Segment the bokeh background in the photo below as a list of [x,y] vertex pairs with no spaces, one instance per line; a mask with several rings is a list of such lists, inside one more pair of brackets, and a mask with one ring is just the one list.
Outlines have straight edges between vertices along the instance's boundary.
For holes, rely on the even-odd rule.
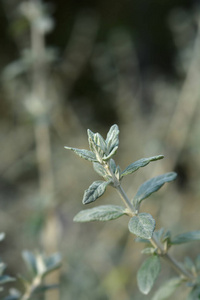
[[[136,272],[145,257],[140,252],[144,245],[137,244],[127,229],[127,217],[106,223],[73,224],[73,216],[84,208],[81,202],[84,190],[95,180],[99,179],[89,162],[80,159],[70,152],[64,149],[65,145],[80,148],[88,148],[86,131],[88,127],[94,132],[100,132],[104,137],[112,124],[117,123],[120,129],[120,144],[116,160],[122,169],[132,162],[143,157],[164,154],[164,160],[153,163],[124,180],[123,185],[131,199],[143,180],[172,170],[178,173],[177,181],[167,185],[143,204],[142,210],[151,213],[157,221],[157,228],[166,227],[176,234],[186,231],[200,229],[199,218],[200,174],[200,18],[199,1],[185,0],[166,0],[66,1],[58,0],[40,1],[0,0],[0,65],[1,71],[0,94],[0,230],[6,233],[6,238],[0,245],[0,257],[8,264],[7,273],[14,275],[18,273],[27,274],[20,255],[23,249],[44,251],[50,253],[58,251],[62,254],[63,264],[60,274],[60,292],[52,296],[48,294],[47,299],[113,300],[150,299],[153,293],[148,296],[140,295],[136,281]],[[185,245],[169,251],[181,262],[188,252],[194,260],[199,252],[199,243],[194,243],[192,247]],[[97,204],[113,203],[120,204],[117,193],[109,187],[104,195]],[[167,278],[176,275],[163,261],[163,267],[154,290]],[[188,289],[177,290],[174,299],[183,299]]]

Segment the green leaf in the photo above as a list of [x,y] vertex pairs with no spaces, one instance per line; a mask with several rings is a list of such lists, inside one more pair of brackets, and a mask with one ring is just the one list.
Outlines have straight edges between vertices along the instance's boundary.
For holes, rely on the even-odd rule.
[[81,149],[69,147],[66,146],[63,148],[68,149],[74,152],[79,156],[80,156],[80,157],[93,162],[97,162],[96,155],[91,151],[85,149]]
[[22,252],[22,256],[28,268],[31,273],[31,274],[35,276],[37,273],[37,265],[35,256],[29,251],[27,250],[25,250]]
[[163,300],[167,299],[173,294],[176,289],[182,282],[181,278],[180,277],[176,277],[171,279],[165,283],[157,290],[152,299],[153,300]]
[[171,239],[171,243],[172,245],[175,244],[179,244],[188,243],[188,242],[200,240],[200,231],[190,231],[192,232],[188,232],[181,234],[180,234]]
[[54,254],[48,257],[45,257],[44,260],[46,268],[46,270],[44,274],[45,276],[48,273],[61,267],[61,255],[58,253],[54,253]]
[[8,282],[15,281],[16,279],[7,275],[4,275],[0,276],[0,284],[4,284]]
[[152,247],[146,247],[148,248],[144,248],[141,252],[143,254],[155,254],[157,249],[156,249]]
[[143,183],[139,188],[133,200],[134,203],[139,203],[144,199],[148,197],[153,193],[160,189],[164,184],[164,183],[169,182],[175,179],[177,175],[173,172],[169,172],[162,175],[157,176]]
[[187,298],[187,300],[199,300],[200,298],[200,288],[198,285],[197,287],[193,288],[191,292],[189,294]]
[[94,169],[98,174],[106,179],[109,179],[109,176],[106,171],[104,167],[99,163],[93,163],[93,167]]
[[151,239],[152,236],[155,228],[155,221],[151,215],[147,213],[141,213],[136,216],[132,217],[129,222],[128,227],[130,232],[141,238],[147,239]]
[[160,270],[160,261],[159,257],[154,255],[146,259],[140,268],[137,274],[137,280],[140,291],[145,295],[149,293],[153,286],[159,274]]
[[119,144],[119,129],[117,125],[116,124],[112,126],[111,127],[107,135],[106,139],[105,143],[106,142],[107,148],[109,155],[113,150],[114,149],[115,149],[115,153],[117,149]]
[[153,161],[159,160],[165,157],[162,155],[157,155],[159,156],[155,156],[147,158],[143,158],[139,160],[138,160],[131,164],[122,172],[121,177],[125,176],[129,174],[131,174],[140,168],[145,166],[149,164],[152,160]]
[[101,206],[100,206],[85,210],[81,211],[74,217],[74,221],[76,222],[80,222],[99,221],[106,221],[116,219],[125,214],[125,212],[124,207],[113,205],[103,205]]
[[105,191],[108,184],[110,184],[110,181],[94,181],[87,190],[85,190],[83,198],[83,204],[88,204],[95,201],[98,198],[103,195]]

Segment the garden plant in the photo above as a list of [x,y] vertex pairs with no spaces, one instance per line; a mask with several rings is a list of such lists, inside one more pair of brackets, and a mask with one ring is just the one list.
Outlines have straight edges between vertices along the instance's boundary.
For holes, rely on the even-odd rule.
[[73,219],[77,222],[102,221],[107,221],[116,219],[122,216],[126,216],[129,218],[128,227],[129,231],[136,236],[136,241],[147,245],[141,252],[148,256],[142,264],[137,273],[137,281],[139,289],[143,294],[147,295],[151,290],[161,270],[161,264],[160,260],[163,259],[176,271],[177,276],[169,279],[157,290],[153,296],[152,300],[161,300],[168,299],[173,294],[177,287],[185,284],[191,289],[186,299],[189,300],[195,300],[200,299],[200,255],[198,255],[195,261],[188,257],[186,257],[183,263],[178,262],[169,252],[170,248],[185,243],[189,243],[200,239],[200,231],[192,231],[173,236],[170,231],[163,228],[156,229],[156,222],[151,214],[144,212],[140,212],[141,203],[153,193],[157,191],[166,183],[175,180],[177,175],[175,172],[169,172],[152,178],[148,180],[141,185],[132,199],[128,197],[122,186],[122,179],[126,176],[149,164],[151,162],[162,159],[164,156],[160,155],[147,158],[143,158],[132,163],[123,170],[116,164],[113,158],[119,146],[119,127],[115,124],[109,130],[105,139],[98,133],[94,133],[90,130],[87,131],[90,150],[67,147],[64,148],[71,150],[81,157],[93,163],[94,170],[105,180],[94,181],[84,193],[83,198],[83,204],[88,204],[93,202],[103,195],[109,185],[116,189],[123,202],[124,206],[112,205],[103,205],[80,211]]

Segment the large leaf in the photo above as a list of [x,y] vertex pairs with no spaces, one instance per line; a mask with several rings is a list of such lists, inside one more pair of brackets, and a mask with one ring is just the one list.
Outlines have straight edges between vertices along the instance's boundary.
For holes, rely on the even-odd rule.
[[181,284],[182,280],[180,277],[175,277],[166,282],[157,290],[152,299],[153,300],[163,300],[167,299],[173,294],[177,287]]
[[103,194],[105,191],[108,184],[110,184],[110,181],[94,181],[87,190],[85,190],[83,198],[83,204],[87,204],[93,202],[98,198],[103,195]]
[[140,168],[145,166],[149,164],[150,162],[162,159],[163,158],[165,157],[162,155],[157,155],[159,156],[155,156],[147,158],[143,158],[139,160],[138,160],[131,164],[122,172],[121,177],[125,176],[129,174],[131,174]]
[[96,207],[89,209],[88,209],[81,211],[74,217],[74,221],[79,222],[99,221],[106,221],[116,219],[125,214],[124,207],[113,205],[104,205]]
[[74,152],[79,156],[82,158],[83,158],[90,161],[95,162],[97,161],[96,156],[93,152],[85,149],[81,149],[69,147],[66,146],[63,148],[68,149]]
[[119,129],[117,125],[115,123],[110,129],[107,135],[106,139],[105,143],[106,142],[108,153],[110,154],[113,149],[116,148],[116,151],[119,144]]
[[147,213],[141,213],[136,216],[133,216],[130,220],[128,226],[130,232],[141,238],[147,239],[151,239],[152,236],[155,228],[155,221],[151,215]]
[[140,268],[137,274],[137,278],[138,286],[140,290],[143,294],[148,294],[152,288],[157,278],[160,271],[160,260],[158,256],[154,256],[154,255],[146,259]]
[[144,199],[148,197],[153,193],[160,189],[164,184],[164,183],[169,182],[175,179],[177,175],[175,172],[171,172],[161,175],[157,176],[143,183],[139,188],[133,200],[133,201],[135,204],[139,203]]
[[179,244],[188,243],[188,242],[200,240],[200,231],[190,231],[192,232],[188,232],[181,234],[180,234],[171,239],[171,244]]

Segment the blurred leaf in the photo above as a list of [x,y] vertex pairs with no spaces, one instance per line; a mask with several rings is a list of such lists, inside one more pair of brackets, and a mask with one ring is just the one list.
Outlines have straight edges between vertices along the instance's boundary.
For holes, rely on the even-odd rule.
[[133,233],[138,236],[145,239],[151,239],[152,236],[155,228],[155,221],[151,215],[147,213],[141,213],[136,216],[132,217],[129,222],[128,227],[130,232]]
[[5,233],[0,233],[0,241],[2,241],[5,237]]
[[54,254],[48,257],[45,257],[44,262],[45,262],[46,270],[44,274],[45,275],[50,272],[55,270],[61,267],[61,255],[58,253],[54,253]]
[[146,247],[148,248],[144,248],[141,252],[143,254],[152,254],[156,253],[156,249],[152,247]]
[[76,222],[80,222],[99,221],[106,221],[116,219],[125,214],[125,212],[124,207],[113,205],[104,205],[96,207],[90,209],[84,210],[80,212],[74,217],[74,221]]
[[32,275],[35,276],[37,273],[37,264],[35,255],[33,255],[30,251],[26,250],[25,249],[22,253],[22,256],[24,260],[25,261],[28,268]]
[[2,275],[6,267],[6,264],[2,262],[0,262],[0,275]]
[[200,270],[200,254],[199,254],[196,259],[195,262],[197,269],[198,270]]
[[113,153],[112,156],[114,153],[113,151],[115,148],[115,153],[117,149],[119,144],[119,129],[117,125],[116,124],[112,126],[111,126],[110,130],[109,130],[106,138],[106,142],[105,140],[107,147],[108,151],[108,155],[109,154]]
[[200,286],[196,286],[198,287],[193,288],[191,292],[189,294],[187,298],[187,300],[199,300],[200,298]]
[[154,255],[146,259],[140,268],[137,274],[137,280],[140,291],[144,294],[148,294],[152,288],[157,278],[160,271],[160,260],[158,256],[156,256]]
[[94,181],[87,190],[85,190],[83,198],[83,204],[87,204],[93,202],[98,198],[103,195],[105,191],[108,184],[110,184],[110,181],[106,182],[107,181]]
[[171,243],[172,245],[175,244],[179,244],[188,243],[188,242],[200,240],[200,231],[190,231],[192,232],[188,232],[186,233],[180,234],[171,239]]
[[1,276],[0,277],[0,284],[6,284],[4,283],[15,281],[15,278],[11,277],[7,275],[3,275]]
[[43,293],[49,290],[56,289],[60,286],[57,284],[53,284],[51,285],[41,285],[37,287],[34,291],[33,295],[40,293]]
[[153,300],[164,300],[169,298],[180,284],[181,284],[182,281],[180,277],[176,277],[171,279],[165,283],[157,290],[152,299]]
[[131,164],[122,172],[121,177],[126,176],[126,175],[131,174],[140,168],[143,167],[147,165],[152,161],[160,160],[161,159],[165,157],[162,155],[157,155],[159,156],[154,156],[149,158],[145,158],[138,160]]
[[149,180],[143,183],[139,188],[133,200],[135,204],[136,203],[139,203],[144,199],[148,197],[153,193],[160,189],[164,184],[164,183],[169,182],[175,179],[177,175],[173,172],[169,172],[162,175],[160,175]]
[[40,253],[39,252],[36,256],[36,263],[37,271],[37,275],[41,275],[42,276],[47,272],[47,268],[45,262],[45,260],[42,254]]
[[194,271],[195,273],[195,265],[190,257],[186,256],[184,259],[184,265],[186,269],[193,273]]
[[93,162],[97,162],[97,160],[95,154],[91,151],[85,149],[81,149],[69,147],[66,146],[63,148],[71,150],[74,152],[79,156],[80,156],[80,157]]

